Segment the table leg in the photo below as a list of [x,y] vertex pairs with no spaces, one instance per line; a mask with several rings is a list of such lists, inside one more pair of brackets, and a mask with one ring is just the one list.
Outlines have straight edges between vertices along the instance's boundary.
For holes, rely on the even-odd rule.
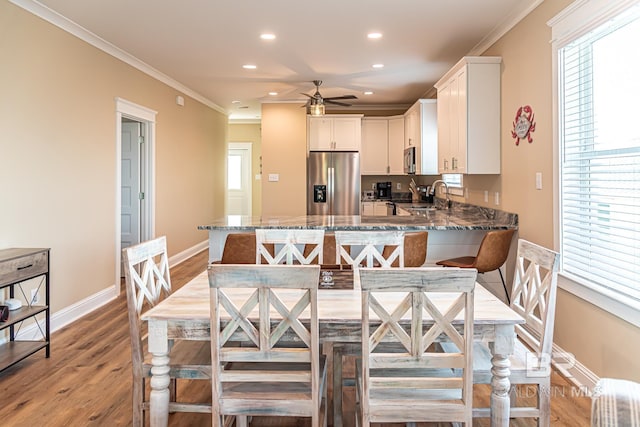
[[495,327],[495,334],[494,341],[489,344],[492,354],[492,377],[491,384],[492,390],[490,399],[491,423],[491,427],[508,427],[510,415],[510,398],[509,394],[510,388],[510,363],[509,356],[513,353],[515,344],[516,336],[513,325],[501,325]]
[[169,388],[170,380],[169,371],[170,373],[168,353],[153,353],[150,384],[151,389],[150,394],[150,425],[154,427],[166,427],[168,423],[170,393]]
[[149,418],[151,427],[166,427],[168,422],[170,395],[169,387],[170,381],[168,326],[165,320],[150,319],[148,323],[148,350],[152,355],[151,379],[150,380],[150,414]]
[[509,377],[510,373],[510,361],[508,356],[498,354],[494,354],[492,358],[492,379],[491,384],[492,390],[490,399],[491,411],[491,426],[502,426],[506,427],[509,425],[510,399],[509,393],[510,385]]

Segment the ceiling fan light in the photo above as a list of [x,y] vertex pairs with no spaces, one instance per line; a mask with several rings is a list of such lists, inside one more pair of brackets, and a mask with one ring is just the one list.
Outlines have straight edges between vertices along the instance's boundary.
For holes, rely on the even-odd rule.
[[311,104],[309,107],[309,114],[313,116],[321,116],[325,114],[325,108],[324,104],[320,104],[314,103],[316,104]]

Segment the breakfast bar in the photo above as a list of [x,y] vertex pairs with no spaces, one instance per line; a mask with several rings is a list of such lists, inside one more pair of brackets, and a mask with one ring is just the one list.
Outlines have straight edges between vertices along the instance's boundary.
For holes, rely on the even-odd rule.
[[410,203],[398,205],[400,209],[404,210],[411,215],[383,216],[324,216],[318,215],[296,216],[273,216],[259,217],[230,215],[205,225],[200,225],[197,229],[209,231],[209,262],[220,260],[227,234],[234,232],[250,232],[260,228],[291,229],[323,229],[327,232],[339,230],[368,230],[429,231],[429,237],[426,264],[432,264],[441,259],[451,258],[463,253],[475,253],[485,233],[491,230],[518,229],[518,215],[508,212],[461,203],[453,203],[450,209],[444,209],[441,204],[414,206]]

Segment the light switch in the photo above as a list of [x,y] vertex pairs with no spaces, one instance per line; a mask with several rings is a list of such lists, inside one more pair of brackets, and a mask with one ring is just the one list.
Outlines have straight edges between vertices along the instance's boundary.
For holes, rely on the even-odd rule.
[[269,174],[268,177],[268,181],[271,182],[278,182],[279,180],[279,174]]
[[542,188],[542,174],[541,172],[537,172],[535,175],[536,187],[537,190],[541,190]]
[[401,185],[402,184],[398,182],[397,185],[397,190],[401,190],[402,189]]

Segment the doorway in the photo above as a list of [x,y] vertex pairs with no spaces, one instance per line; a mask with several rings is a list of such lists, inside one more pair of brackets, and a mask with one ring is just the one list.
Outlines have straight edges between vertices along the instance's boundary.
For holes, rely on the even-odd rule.
[[252,152],[252,143],[229,143],[228,147],[227,168],[227,192],[226,215],[252,215],[252,182],[251,178],[252,168],[251,162]]
[[154,156],[155,138],[155,118],[156,112],[116,97],[116,150],[117,154],[116,177],[116,284],[116,292],[120,293],[120,278],[123,274],[121,263],[121,253],[122,249],[154,237],[155,229],[155,213],[153,208],[155,196],[154,186],[155,168]]

